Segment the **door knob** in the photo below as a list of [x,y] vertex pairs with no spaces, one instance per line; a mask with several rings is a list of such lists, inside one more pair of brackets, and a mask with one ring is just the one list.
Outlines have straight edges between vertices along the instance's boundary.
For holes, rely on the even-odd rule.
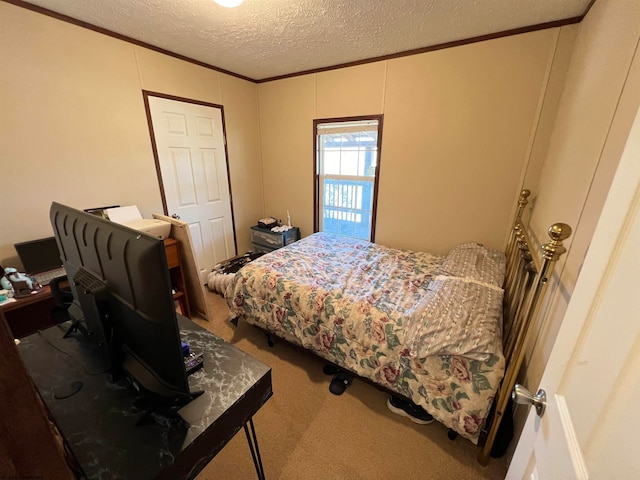
[[520,384],[516,384],[512,392],[512,399],[518,404],[533,405],[535,408],[538,416],[542,417],[545,411],[547,398],[545,390],[541,389],[540,388],[535,396],[527,389]]
[[180,219],[180,216],[177,214],[175,213],[170,216],[175,219]]

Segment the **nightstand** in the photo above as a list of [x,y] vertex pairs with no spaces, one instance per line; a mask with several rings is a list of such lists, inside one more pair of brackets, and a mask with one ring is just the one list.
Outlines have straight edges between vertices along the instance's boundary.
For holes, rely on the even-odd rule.
[[269,229],[265,229],[255,226],[251,226],[251,240],[253,251],[267,253],[290,244],[300,239],[300,232],[298,227],[294,227],[287,231],[283,232],[273,232]]

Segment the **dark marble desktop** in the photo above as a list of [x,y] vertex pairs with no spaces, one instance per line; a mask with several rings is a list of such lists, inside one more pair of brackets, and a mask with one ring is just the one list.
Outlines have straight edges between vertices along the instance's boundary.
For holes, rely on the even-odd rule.
[[[189,377],[190,390],[204,390],[203,394],[181,409],[178,416],[157,411],[144,418],[142,425],[136,425],[148,407],[148,402],[124,379],[113,382],[107,364],[92,343],[78,331],[66,340],[62,338],[64,330],[56,326],[24,338],[18,347],[24,362],[57,426],[87,478],[102,479],[193,478],[251,418],[272,395],[271,372],[270,368],[184,317],[179,317],[178,323],[183,341],[188,343],[192,352],[204,353],[204,367]],[[73,391],[71,385],[80,380],[83,385],[78,392],[67,398],[60,398]],[[256,424],[257,436],[261,429]]]

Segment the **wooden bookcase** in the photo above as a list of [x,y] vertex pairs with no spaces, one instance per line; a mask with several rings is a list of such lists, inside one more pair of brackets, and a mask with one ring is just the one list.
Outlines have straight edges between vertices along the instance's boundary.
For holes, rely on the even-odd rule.
[[166,256],[172,285],[175,291],[173,295],[174,300],[177,306],[177,310],[186,317],[190,317],[190,309],[185,278],[180,259],[180,243],[176,240],[172,238],[168,238],[164,240]]

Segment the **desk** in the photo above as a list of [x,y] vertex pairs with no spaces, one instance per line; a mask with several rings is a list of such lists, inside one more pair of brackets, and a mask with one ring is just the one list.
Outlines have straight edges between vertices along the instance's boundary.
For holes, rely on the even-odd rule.
[[[52,314],[55,304],[49,285],[45,285],[40,292],[0,306],[14,337],[21,338],[56,324]],[[165,251],[172,285],[176,289],[174,300],[179,304],[181,312],[186,316],[190,317],[190,307],[186,287],[186,283],[179,255],[179,242],[173,238],[164,239]]]
[[28,297],[18,299],[14,302],[3,304],[0,308],[4,314],[13,336],[17,338],[21,338],[48,327],[53,326],[55,322],[51,314],[55,304],[49,285],[47,285],[39,292]]
[[[206,392],[180,411],[189,423],[175,417],[164,417],[157,413],[151,414],[151,420],[139,426],[134,425],[144,411],[140,397],[127,382],[112,383],[95,349],[80,332],[62,340],[63,331],[56,326],[24,338],[19,346],[22,359],[53,419],[86,477],[90,479],[186,479],[195,477],[239,430],[244,427],[259,478],[264,478],[252,417],[272,395],[271,369],[267,366],[184,317],[179,316],[179,326],[184,341],[188,342],[192,350],[204,353],[204,367],[189,377],[190,388]],[[79,392],[69,398],[57,400],[54,396],[76,379],[84,383]]]

